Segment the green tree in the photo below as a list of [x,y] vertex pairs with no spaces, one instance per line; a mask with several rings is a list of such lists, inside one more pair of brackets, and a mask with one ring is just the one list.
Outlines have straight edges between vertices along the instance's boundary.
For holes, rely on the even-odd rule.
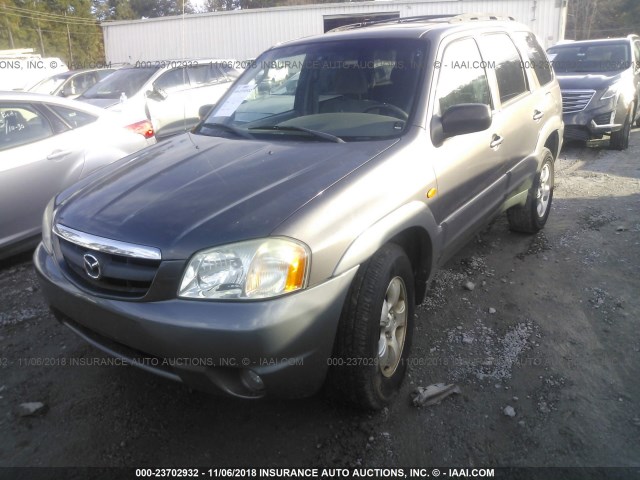
[[578,40],[598,38],[617,37],[640,32],[640,2],[636,0],[569,0],[567,24],[565,38]]

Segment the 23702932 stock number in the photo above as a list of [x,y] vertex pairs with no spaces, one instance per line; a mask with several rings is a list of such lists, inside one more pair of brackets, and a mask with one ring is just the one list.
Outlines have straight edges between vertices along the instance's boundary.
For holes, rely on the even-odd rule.
[[229,468],[217,469],[181,468],[144,468],[135,470],[135,477],[165,477],[169,478],[188,477],[196,478],[194,477],[213,478],[220,477],[224,478],[243,477],[255,477],[258,473],[257,469],[235,469]]

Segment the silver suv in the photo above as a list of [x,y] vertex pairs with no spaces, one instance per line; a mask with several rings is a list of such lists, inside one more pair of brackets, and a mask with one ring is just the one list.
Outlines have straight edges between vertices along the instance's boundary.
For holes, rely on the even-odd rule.
[[414,313],[434,272],[493,216],[506,211],[512,230],[533,233],[547,222],[553,193],[554,166],[563,138],[560,90],[543,51],[529,29],[510,20],[472,20],[468,18],[411,19],[359,26],[280,45],[265,52],[240,77],[196,129],[123,160],[58,195],[45,211],[43,240],[34,255],[42,289],[58,319],[95,346],[134,365],[192,386],[245,398],[310,396],[326,381],[352,402],[371,409],[380,409],[398,392],[405,373],[415,319]]

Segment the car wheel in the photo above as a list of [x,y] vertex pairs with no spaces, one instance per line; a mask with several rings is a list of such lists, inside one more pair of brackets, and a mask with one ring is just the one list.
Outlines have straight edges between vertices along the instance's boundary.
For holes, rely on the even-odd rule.
[[551,152],[545,148],[542,165],[540,169],[536,174],[524,205],[515,206],[507,210],[507,216],[509,224],[511,230],[526,233],[535,233],[544,227],[549,215],[553,196],[554,182],[554,158]]
[[406,360],[411,344],[415,298],[413,273],[409,259],[398,245],[386,244],[371,259],[361,266],[351,286],[340,320],[334,346],[334,356],[330,373],[330,387],[342,398],[365,409],[379,410],[389,403],[400,387],[406,371]]
[[610,140],[610,148],[617,150],[626,150],[629,145],[629,141],[631,126],[633,118],[634,107],[632,103],[629,108],[625,121],[621,130],[611,133]]

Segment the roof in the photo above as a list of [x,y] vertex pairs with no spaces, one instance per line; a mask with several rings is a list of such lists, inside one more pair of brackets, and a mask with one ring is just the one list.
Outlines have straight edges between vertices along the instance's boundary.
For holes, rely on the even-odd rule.
[[428,17],[406,17],[363,24],[348,25],[323,34],[299,39],[279,44],[275,47],[297,45],[312,42],[339,41],[357,38],[365,39],[396,38],[410,38],[419,39],[431,34],[437,36],[471,29],[478,30],[498,30],[510,31],[515,29],[529,31],[528,27],[515,21],[510,17],[487,16],[486,14],[477,19],[478,15],[466,14],[465,15]]

